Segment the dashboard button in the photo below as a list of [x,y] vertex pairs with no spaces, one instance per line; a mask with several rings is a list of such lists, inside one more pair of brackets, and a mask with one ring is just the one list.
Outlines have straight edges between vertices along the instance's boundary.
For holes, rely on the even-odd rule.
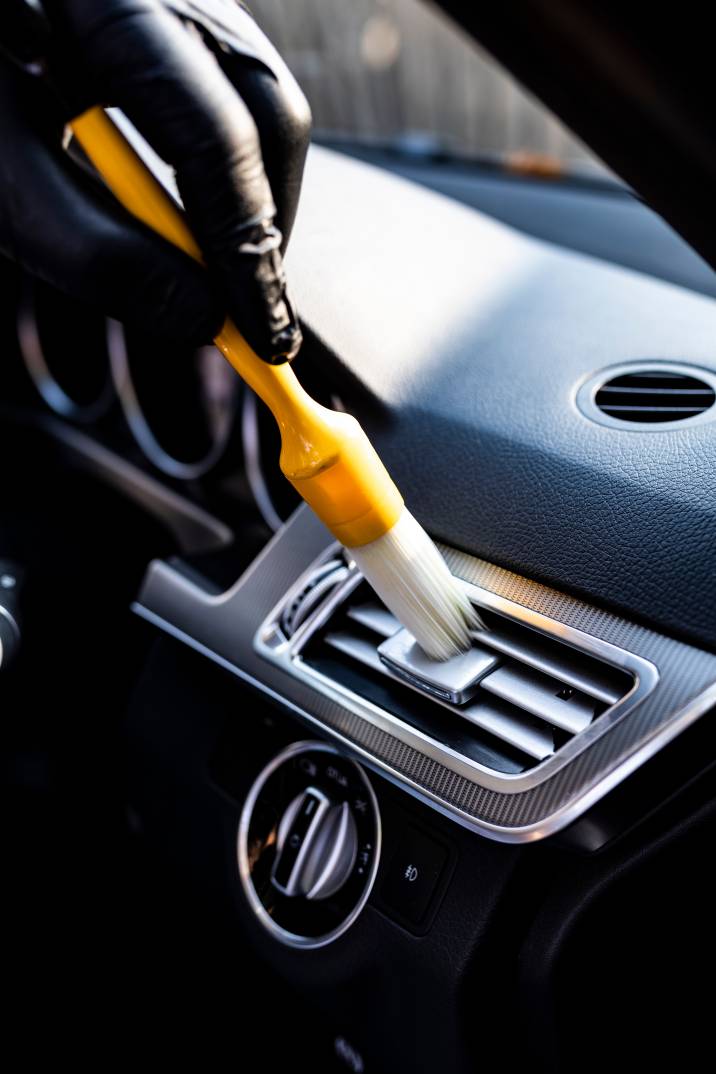
[[414,925],[419,925],[426,913],[444,870],[448,857],[447,849],[413,826],[406,828],[400,839],[380,891],[380,899],[389,908],[395,912],[397,916]]

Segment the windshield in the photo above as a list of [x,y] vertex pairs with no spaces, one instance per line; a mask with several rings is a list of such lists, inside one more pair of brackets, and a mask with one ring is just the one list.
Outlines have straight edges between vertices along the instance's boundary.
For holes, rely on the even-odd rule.
[[420,0],[249,0],[252,12],[286,59],[312,105],[316,140],[378,146],[417,156],[446,156],[504,164],[516,170],[548,175],[567,173],[603,175],[606,171],[589,150],[445,15]]

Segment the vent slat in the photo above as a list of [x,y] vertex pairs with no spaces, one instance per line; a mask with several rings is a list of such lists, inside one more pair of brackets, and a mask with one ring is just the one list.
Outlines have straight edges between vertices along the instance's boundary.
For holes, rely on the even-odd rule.
[[701,388],[651,387],[638,387],[606,385],[600,389],[598,394],[643,395],[655,396],[664,395],[673,397],[686,396],[702,396],[709,397],[713,396],[713,391],[705,387]]
[[349,618],[384,638],[392,637],[401,627],[399,621],[384,607],[376,602],[370,602],[351,606],[346,610]]
[[376,647],[368,641],[345,632],[333,632],[326,634],[324,641],[330,647],[384,675],[388,675],[387,669],[378,656]]
[[610,404],[601,406],[602,410],[610,412],[632,412],[637,414],[654,412],[663,413],[699,413],[704,411],[707,407],[694,406],[690,407],[686,406],[627,405],[620,405]]
[[699,416],[711,408],[716,400],[716,392],[711,384],[694,376],[655,369],[638,371],[621,375],[601,385],[594,396],[594,403],[603,413],[620,421],[648,424],[659,422],[681,421]]
[[[481,609],[488,628],[475,633],[475,653],[502,662],[479,679],[474,691],[460,689],[465,653],[436,667],[407,649],[404,663],[410,674],[400,674],[379,656],[379,649],[388,661],[386,647],[400,635],[401,627],[364,581],[359,586],[349,588],[342,603],[333,610],[330,621],[319,628],[302,649],[300,659],[325,677],[468,758],[501,772],[523,772],[556,753],[571,737],[584,731],[606,708],[619,702],[632,687],[634,677],[555,636],[546,636],[538,630],[496,611]],[[435,688],[436,674],[446,691],[445,696]]]
[[590,724],[595,714],[595,703],[574,690],[567,701],[557,695],[564,690],[564,685],[558,681],[517,666],[504,665],[482,680],[481,688],[571,734],[578,734]]
[[[549,727],[539,725],[529,717],[517,711],[509,711],[509,705],[500,710],[499,704],[488,699],[452,709],[462,717],[536,760],[542,760],[554,752],[554,735]],[[336,631],[326,634],[324,641],[331,648],[388,678],[394,678],[379,657],[375,648],[368,641],[345,632]]]
[[531,631],[521,636],[510,635],[499,623],[487,631],[476,632],[475,637],[481,643],[497,651],[581,691],[608,705],[616,703],[626,691],[616,684],[614,674],[606,670],[576,651],[563,647],[564,651],[556,654],[554,643],[545,642],[540,636]]
[[681,373],[668,373],[661,371],[641,371],[624,374],[607,382],[611,385],[622,387],[627,387],[631,385],[640,385],[642,381],[646,381],[646,386],[650,388],[659,382],[668,388],[679,386],[697,388],[703,386],[703,382],[697,378]]
[[519,713],[512,711],[502,711],[497,705],[488,700],[470,704],[461,709],[461,715],[475,725],[487,731],[536,760],[541,761],[552,754],[555,749],[554,734],[549,726],[540,725]]

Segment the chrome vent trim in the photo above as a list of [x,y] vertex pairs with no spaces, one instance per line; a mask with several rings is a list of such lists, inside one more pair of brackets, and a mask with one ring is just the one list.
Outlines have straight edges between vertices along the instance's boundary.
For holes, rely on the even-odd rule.
[[[570,760],[652,690],[659,679],[656,667],[638,656],[542,618],[532,616],[474,585],[464,583],[469,598],[481,611],[498,613],[492,629],[474,633],[479,648],[493,650],[501,659],[479,682],[476,694],[460,705],[432,689],[398,674],[380,658],[379,647],[401,628],[398,622],[372,593],[354,563],[344,565],[332,547],[303,575],[262,624],[254,638],[255,650],[290,674],[309,682],[329,696],[341,696],[356,712],[377,711],[386,725],[419,733],[437,754],[444,752],[500,782],[529,787],[544,774]],[[416,692],[438,712],[445,710],[460,721],[458,735],[474,736],[475,752],[465,752],[439,726],[439,714],[434,732],[405,716],[405,706],[378,704],[371,689],[354,689],[326,669],[312,651],[317,643],[320,650],[347,658],[351,667],[366,669],[389,690]],[[318,579],[323,579],[324,593],[290,636],[284,626],[285,614]],[[502,764],[479,759],[480,747],[500,757],[500,744],[510,749]],[[326,577],[337,579],[332,586],[325,581]],[[488,733],[482,742],[478,733]]]

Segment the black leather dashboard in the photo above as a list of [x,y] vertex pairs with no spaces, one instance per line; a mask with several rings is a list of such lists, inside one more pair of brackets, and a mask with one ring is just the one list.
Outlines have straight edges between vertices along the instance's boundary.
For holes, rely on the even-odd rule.
[[334,382],[364,386],[359,416],[383,453],[412,510],[438,539],[526,575],[624,610],[671,633],[716,646],[716,545],[713,539],[716,511],[715,424],[709,423],[650,432],[611,430],[589,421],[575,406],[578,385],[598,369],[633,360],[688,362],[716,372],[716,304],[705,296],[527,237],[469,208],[375,168],[314,148],[289,260],[294,292],[320,358]]

